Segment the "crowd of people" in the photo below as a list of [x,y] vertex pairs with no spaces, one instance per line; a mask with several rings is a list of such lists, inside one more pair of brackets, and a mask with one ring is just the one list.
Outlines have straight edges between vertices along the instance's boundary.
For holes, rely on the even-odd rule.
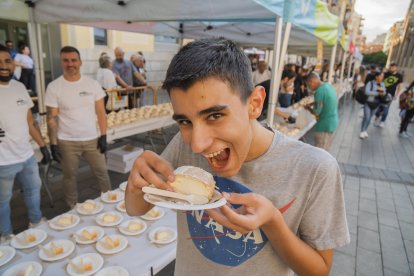
[[384,128],[388,115],[390,107],[395,99],[399,101],[401,122],[399,132],[399,136],[403,138],[409,138],[410,135],[407,131],[408,123],[412,117],[411,113],[412,105],[411,103],[413,84],[412,84],[404,90],[403,85],[403,76],[398,70],[397,64],[391,63],[388,68],[379,68],[370,65],[368,73],[364,67],[359,68],[354,77],[354,96],[363,106],[363,118],[361,126],[361,131],[359,135],[360,139],[365,139],[369,137],[368,129],[374,116],[374,126]]

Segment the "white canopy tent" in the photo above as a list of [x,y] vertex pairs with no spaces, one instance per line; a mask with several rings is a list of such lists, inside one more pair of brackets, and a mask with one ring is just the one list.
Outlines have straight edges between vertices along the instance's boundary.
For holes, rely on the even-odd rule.
[[[231,0],[227,1],[215,0],[89,0],[5,0],[9,3],[16,2],[17,6],[24,2],[30,6],[29,10],[32,42],[37,41],[34,48],[38,48],[37,57],[41,55],[41,45],[39,45],[37,24],[42,23],[54,22],[85,25],[109,29],[166,35],[178,37],[193,38],[221,36],[231,39],[244,46],[261,46],[267,48],[277,48],[278,43],[275,37],[275,23],[277,16],[252,0]],[[310,56],[316,56],[317,40],[313,35],[293,26],[290,37],[288,53]],[[41,60],[36,60],[36,55],[34,54],[36,64],[41,65]],[[272,98],[276,98],[278,89],[270,92],[276,93]],[[39,101],[42,106],[42,98],[39,92]],[[39,90],[44,92],[44,84]],[[324,51],[326,56],[330,55],[328,51]],[[39,65],[39,75],[42,69]],[[283,28],[278,28],[280,33]]]

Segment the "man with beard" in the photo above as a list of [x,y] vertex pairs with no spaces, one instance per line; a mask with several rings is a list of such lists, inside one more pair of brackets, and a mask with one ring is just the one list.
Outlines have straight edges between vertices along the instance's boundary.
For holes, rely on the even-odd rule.
[[173,168],[190,165],[204,169],[214,175],[215,184],[228,204],[217,208],[197,206],[203,210],[177,212],[177,228],[178,232],[175,275],[244,275],[253,269],[257,275],[290,275],[294,272],[299,275],[328,275],[332,264],[333,248],[347,244],[350,239],[347,227],[340,171],[337,162],[328,152],[297,141],[261,124],[257,119],[261,113],[266,92],[262,86],[253,87],[250,64],[246,55],[234,42],[220,38],[195,40],[182,48],[171,61],[163,86],[168,91],[174,111],[173,119],[177,122],[180,130],[160,156],[150,151],[145,151],[136,159],[128,180],[125,199],[127,213],[132,216],[144,214],[154,206],[145,200],[142,188],[151,184],[160,189],[172,189],[171,183],[176,180]]
[[[141,83],[146,83],[146,81],[143,77],[137,70],[135,66],[128,60],[124,59],[124,51],[120,47],[116,47],[114,51],[115,59],[112,66],[112,70],[116,76],[116,80],[119,85],[124,88],[131,89],[134,83],[134,77]],[[134,103],[134,99],[132,91],[129,91],[128,96],[128,107],[131,108],[135,107],[136,103]]]
[[381,103],[375,114],[375,119],[374,124],[375,126],[384,127],[385,122],[387,118],[389,109],[392,102],[392,99],[396,99],[398,97],[400,90],[400,85],[403,81],[403,75],[398,72],[398,68],[396,63],[391,63],[388,71],[384,75],[384,79],[383,81],[385,85],[386,89],[386,93],[389,94],[383,99],[390,99]]
[[49,84],[46,91],[45,101],[47,108],[47,115],[48,131],[53,159],[61,164],[62,168],[65,200],[70,208],[74,208],[78,200],[77,185],[77,173],[81,156],[85,159],[91,168],[101,192],[107,192],[111,187],[106,165],[105,154],[107,148],[106,137],[106,113],[104,105],[105,92],[97,81],[81,74],[80,69],[82,63],[79,51],[71,46],[64,46],[60,52],[60,60],[63,71],[63,75]]
[[21,185],[23,191],[24,201],[28,210],[29,221],[31,226],[38,224],[42,219],[42,213],[40,207],[40,197],[41,181],[37,161],[30,140],[31,136],[39,146],[43,157],[41,162],[46,165],[50,160],[50,155],[44,142],[36,122],[32,117],[31,107],[33,107],[33,103],[23,84],[12,79],[15,67],[14,63],[8,48],[0,44],[0,157],[0,238],[2,242],[10,238],[13,231],[10,216],[10,201],[12,197],[14,181],[17,180]]

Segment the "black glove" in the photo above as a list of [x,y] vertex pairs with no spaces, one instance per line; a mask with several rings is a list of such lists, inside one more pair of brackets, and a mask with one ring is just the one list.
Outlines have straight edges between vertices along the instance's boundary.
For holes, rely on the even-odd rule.
[[296,123],[296,118],[291,116],[290,115],[287,119],[287,120],[289,124],[293,124]]
[[51,157],[49,152],[46,146],[42,146],[44,147],[40,147],[40,150],[43,156],[43,157],[40,163],[44,165],[48,164],[51,160]]
[[100,151],[100,153],[104,154],[106,152],[107,148],[106,135],[101,135],[98,139],[97,145],[97,149],[101,150]]
[[[0,129],[0,138],[6,137],[5,136],[5,132],[1,127]],[[0,139],[0,144],[2,142]]]
[[50,146],[51,152],[53,159],[54,160],[59,163],[61,162],[62,158],[58,145],[55,145],[51,144]]

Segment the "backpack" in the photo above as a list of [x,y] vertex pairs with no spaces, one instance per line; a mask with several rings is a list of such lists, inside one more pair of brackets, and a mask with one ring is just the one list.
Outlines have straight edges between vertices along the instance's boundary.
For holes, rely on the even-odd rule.
[[[358,89],[355,96],[356,101],[361,104],[365,104],[367,100],[368,97],[365,92],[365,85],[358,88]],[[373,82],[371,80],[371,91],[373,87]]]

